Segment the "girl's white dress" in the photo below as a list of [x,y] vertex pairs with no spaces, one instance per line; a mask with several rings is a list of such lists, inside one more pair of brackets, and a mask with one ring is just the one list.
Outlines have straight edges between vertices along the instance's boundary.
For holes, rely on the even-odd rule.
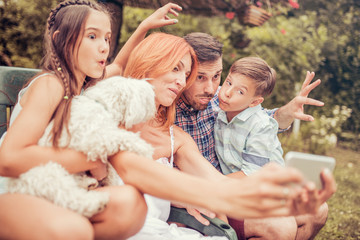
[[[148,208],[146,219],[144,225],[140,231],[134,236],[128,239],[131,240],[194,240],[203,239],[222,240],[226,240],[226,237],[216,237],[204,236],[198,232],[189,228],[179,227],[174,223],[170,225],[166,222],[169,216],[170,212],[170,201],[165,200],[146,194],[145,193],[145,198]],[[173,159],[174,141],[173,128],[171,125],[170,129],[171,143],[171,156],[170,160],[164,157],[155,161],[159,163],[172,168],[173,166]]]

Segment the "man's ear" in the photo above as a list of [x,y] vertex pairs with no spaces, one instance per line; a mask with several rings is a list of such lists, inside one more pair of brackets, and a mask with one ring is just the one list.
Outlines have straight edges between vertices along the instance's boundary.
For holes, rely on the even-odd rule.
[[53,41],[59,32],[59,30],[57,30],[53,33],[52,38]]
[[264,100],[264,98],[259,96],[257,97],[255,97],[249,106],[249,107],[253,107],[257,106],[257,105],[262,103]]

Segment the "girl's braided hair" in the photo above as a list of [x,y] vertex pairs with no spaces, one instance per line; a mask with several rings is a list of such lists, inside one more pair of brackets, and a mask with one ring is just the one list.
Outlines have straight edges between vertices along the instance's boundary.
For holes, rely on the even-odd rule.
[[[60,3],[56,8],[52,9],[47,21],[47,28],[44,36],[45,50],[45,54],[42,65],[44,71],[53,73],[62,81],[64,89],[64,100],[60,102],[60,103],[52,117],[54,121],[52,141],[54,146],[58,147],[58,140],[64,127],[65,127],[68,132],[68,123],[70,116],[71,101],[74,95],[78,95],[79,84],[83,84],[76,77],[75,72],[77,60],[77,53],[75,52],[80,43],[79,39],[81,39],[84,32],[84,26],[91,9],[103,12],[109,15],[109,14],[105,7],[95,2],[88,0],[68,0]],[[92,80],[87,78],[86,80]],[[105,70],[103,76],[105,75]]]

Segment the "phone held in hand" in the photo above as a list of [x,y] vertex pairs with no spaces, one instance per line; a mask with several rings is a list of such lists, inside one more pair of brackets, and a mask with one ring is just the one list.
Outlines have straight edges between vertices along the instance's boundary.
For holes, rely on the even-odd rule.
[[291,151],[285,155],[285,162],[286,166],[292,167],[298,169],[304,176],[306,180],[311,181],[315,183],[317,189],[322,189],[322,184],[320,176],[321,171],[327,168],[332,172],[334,169],[336,161],[334,158],[327,156],[311,154]]

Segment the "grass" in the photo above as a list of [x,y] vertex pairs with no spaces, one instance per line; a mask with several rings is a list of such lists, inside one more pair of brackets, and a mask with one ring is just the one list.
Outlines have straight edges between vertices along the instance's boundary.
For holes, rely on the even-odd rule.
[[328,200],[329,210],[329,216],[326,224],[315,239],[318,240],[330,240],[334,239],[339,240],[343,239],[350,240],[360,240],[360,161],[360,152],[357,152],[337,147],[329,151],[327,155],[334,157],[336,160],[336,166],[334,171],[334,175],[337,183],[337,192]]

